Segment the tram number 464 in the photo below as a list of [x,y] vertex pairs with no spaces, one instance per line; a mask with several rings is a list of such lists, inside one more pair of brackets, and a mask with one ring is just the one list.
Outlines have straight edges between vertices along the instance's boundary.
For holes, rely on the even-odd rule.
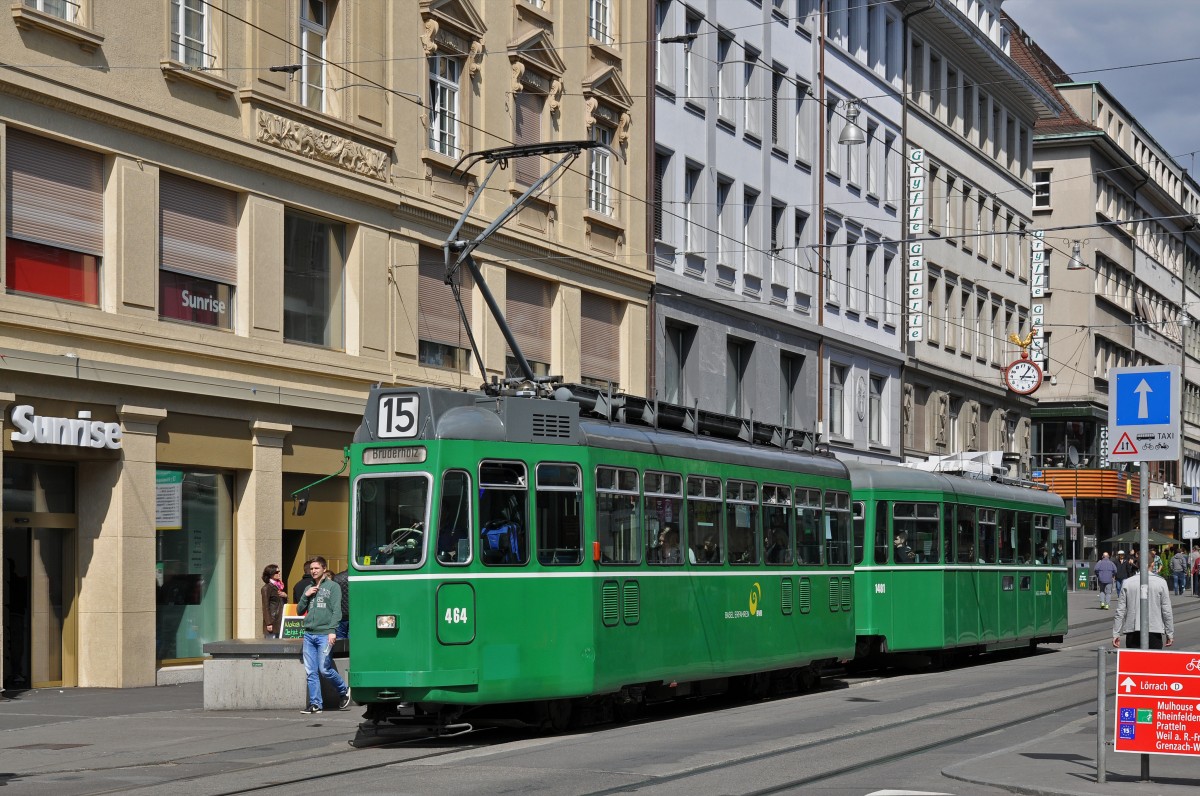
[[448,624],[468,623],[468,610],[465,608],[447,608],[444,617],[444,622]]
[[379,399],[378,412],[377,433],[379,437],[392,439],[412,437],[417,434],[420,398],[415,394],[385,395]]

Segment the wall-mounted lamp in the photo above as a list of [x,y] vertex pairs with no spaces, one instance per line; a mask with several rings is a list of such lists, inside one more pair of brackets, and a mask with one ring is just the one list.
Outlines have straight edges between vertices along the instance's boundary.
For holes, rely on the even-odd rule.
[[1086,264],[1081,260],[1081,241],[1077,240],[1072,243],[1072,254],[1067,266],[1067,270],[1083,270],[1087,268]]
[[858,126],[857,121],[859,114],[858,101],[852,100],[847,103],[846,117],[847,121],[839,135],[838,143],[844,145],[858,145],[866,143],[866,136],[862,128]]

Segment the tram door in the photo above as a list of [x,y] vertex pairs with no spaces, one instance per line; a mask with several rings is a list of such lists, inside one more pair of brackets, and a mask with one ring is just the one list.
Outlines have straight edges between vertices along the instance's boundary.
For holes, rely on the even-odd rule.
[[3,523],[3,570],[4,687],[11,690],[77,685],[76,650],[76,559],[75,470],[71,465],[6,460]]

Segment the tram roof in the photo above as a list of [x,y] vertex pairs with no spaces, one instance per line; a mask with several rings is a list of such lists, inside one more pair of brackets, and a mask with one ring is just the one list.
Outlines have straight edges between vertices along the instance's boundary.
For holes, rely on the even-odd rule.
[[1031,504],[1049,509],[1063,509],[1064,505],[1061,497],[1054,493],[992,481],[913,469],[894,465],[879,465],[854,462],[846,462],[854,489],[866,489],[884,491],[943,492],[959,497],[968,497],[991,501],[1007,501]]

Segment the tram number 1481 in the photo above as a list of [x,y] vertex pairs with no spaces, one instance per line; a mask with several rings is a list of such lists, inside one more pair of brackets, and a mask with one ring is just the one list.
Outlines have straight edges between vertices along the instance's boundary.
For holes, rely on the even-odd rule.
[[466,607],[447,608],[444,617],[444,622],[448,624],[460,624],[468,622],[468,612]]

